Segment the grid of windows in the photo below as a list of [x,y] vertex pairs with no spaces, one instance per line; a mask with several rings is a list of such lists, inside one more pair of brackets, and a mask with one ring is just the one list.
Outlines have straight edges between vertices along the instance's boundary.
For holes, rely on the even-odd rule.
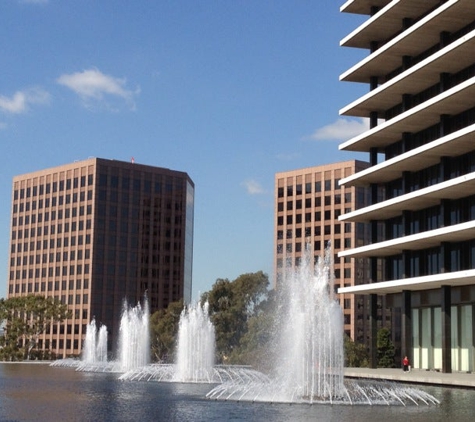
[[[276,217],[275,224],[275,283],[277,288],[284,279],[287,270],[299,265],[307,244],[311,247],[316,259],[323,255],[325,247],[330,243],[334,253],[335,273],[335,288],[363,282],[368,271],[366,260],[360,261],[339,259],[337,255],[339,251],[351,247],[356,236],[362,241],[368,236],[368,228],[364,225],[358,229],[355,223],[343,223],[338,220],[339,216],[348,211],[355,209],[356,203],[367,203],[369,195],[365,189],[341,188],[339,184],[340,179],[369,166],[366,162],[350,161],[280,173],[275,176],[276,191],[275,206]],[[346,306],[344,311],[346,320],[345,331],[354,338],[355,334],[355,308]],[[340,301],[346,300],[351,302],[350,297],[341,296]],[[360,270],[356,271],[357,266]]]
[[94,316],[98,322],[108,326],[110,349],[115,342],[124,298],[135,304],[147,294],[152,311],[167,306],[169,302],[183,298],[188,302],[191,298],[191,265],[185,265],[186,234],[193,219],[194,185],[185,173],[152,167],[99,159],[89,160],[14,178],[10,246],[9,296],[39,294],[54,298],[68,305],[72,312],[72,318],[55,328],[49,329],[41,339],[41,348],[53,347],[53,352],[65,356],[80,353],[87,323]]

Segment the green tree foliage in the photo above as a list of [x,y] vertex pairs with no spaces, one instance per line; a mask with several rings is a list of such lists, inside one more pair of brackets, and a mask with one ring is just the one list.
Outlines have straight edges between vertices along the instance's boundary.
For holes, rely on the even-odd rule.
[[344,340],[345,364],[346,367],[368,367],[369,359],[368,353],[366,348],[363,344],[359,343],[355,343],[348,335],[345,335]]
[[215,327],[218,361],[223,361],[227,363],[236,363],[242,360],[241,352],[242,340],[247,342],[245,347],[249,347],[252,342],[250,338],[244,339],[249,330],[249,323],[256,332],[261,324],[253,318],[260,316],[262,302],[267,298],[269,281],[266,273],[260,272],[243,274],[233,281],[226,279],[218,279],[210,291],[203,294],[201,299],[202,303],[208,300],[210,317]]
[[381,328],[377,334],[377,347],[378,363],[378,367],[385,368],[391,368],[395,367],[395,349],[391,339],[391,334],[388,328]]
[[274,338],[275,310],[276,312],[275,301],[276,296],[274,290],[269,291],[267,299],[261,302],[256,309],[257,311],[247,320],[247,330],[242,336],[238,348],[234,349],[231,355],[231,361],[236,364],[251,365],[256,369],[268,373],[272,369],[274,360],[273,353],[277,350],[271,345]]
[[29,359],[33,350],[36,348],[39,336],[46,330],[46,327],[54,323],[62,322],[66,319],[71,317],[71,311],[69,311],[67,305],[62,304],[56,299],[33,295],[21,297],[15,297],[7,299],[0,298],[0,320],[5,322],[4,330],[5,328],[4,336],[0,338],[0,360],[16,360]]
[[182,300],[180,300],[169,304],[167,308],[156,311],[150,318],[151,341],[152,355],[155,361],[173,361],[175,350],[180,316],[184,306]]

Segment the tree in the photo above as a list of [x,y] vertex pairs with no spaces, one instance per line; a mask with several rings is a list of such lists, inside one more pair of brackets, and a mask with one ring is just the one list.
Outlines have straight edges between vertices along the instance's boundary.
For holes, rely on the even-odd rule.
[[263,372],[269,372],[273,367],[273,363],[276,357],[272,355],[276,352],[276,348],[271,345],[274,338],[276,305],[276,292],[273,290],[268,293],[267,299],[259,303],[254,314],[247,320],[247,329],[240,339],[239,346],[231,353],[231,361],[236,364],[245,364],[250,365]]
[[391,335],[389,329],[383,327],[378,331],[377,336],[377,347],[378,363],[378,367],[385,368],[394,368],[395,366],[394,359],[395,361],[395,349],[393,344],[391,340]]
[[152,355],[156,361],[172,361],[174,356],[178,330],[180,317],[183,310],[183,300],[170,303],[166,309],[161,309],[152,314],[150,321],[151,341]]
[[263,300],[267,298],[269,281],[266,273],[260,272],[243,274],[232,282],[227,279],[218,279],[210,291],[203,294],[201,300],[202,303],[208,300],[210,317],[215,327],[216,337],[216,344],[218,359],[231,363],[235,360],[237,354],[236,350],[240,347],[241,338],[248,332],[248,323],[251,318],[259,314],[260,310],[259,306]]
[[366,348],[363,344],[359,343],[355,343],[349,336],[345,334],[344,340],[345,360],[345,366],[350,367],[368,367],[369,358],[368,353]]
[[5,321],[4,335],[0,340],[0,359],[5,360],[14,360],[29,359],[31,355],[32,350],[36,348],[39,336],[44,333],[47,327],[54,323],[62,322],[66,319],[71,317],[71,311],[69,311],[67,305],[61,303],[56,299],[33,295],[19,297],[14,297],[7,299],[0,298],[0,321]]

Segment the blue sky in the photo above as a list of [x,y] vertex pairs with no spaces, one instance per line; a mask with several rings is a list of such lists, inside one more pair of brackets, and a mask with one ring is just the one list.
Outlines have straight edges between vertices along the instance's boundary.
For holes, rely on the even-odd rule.
[[2,54],[2,76],[0,80],[0,145],[3,161],[0,171],[0,296],[6,296],[8,264],[11,188],[13,176],[95,156],[126,161],[134,157],[136,162],[187,172],[195,183],[195,213],[193,295],[209,290],[218,277],[233,279],[243,273],[263,270],[272,277],[273,253],[274,176],[277,172],[365,157],[338,150],[338,144],[361,131],[366,122],[340,118],[338,111],[363,93],[368,87],[339,82],[339,75],[356,63],[366,52],[339,47],[339,41],[359,24],[361,17],[338,13],[341,2],[333,0],[207,0],[0,0],[0,50]]

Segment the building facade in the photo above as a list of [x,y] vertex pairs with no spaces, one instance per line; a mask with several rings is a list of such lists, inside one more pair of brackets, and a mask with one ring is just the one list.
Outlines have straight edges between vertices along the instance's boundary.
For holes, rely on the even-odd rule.
[[[367,56],[341,75],[341,80],[368,84],[369,92],[342,109],[341,115],[369,118],[370,130],[339,145],[341,150],[367,152],[371,167],[341,180],[345,187],[370,187],[371,205],[343,215],[341,222],[368,222],[371,226],[371,241],[366,245],[346,250],[338,254],[342,258],[370,258],[370,274],[364,285],[340,289],[340,293],[365,294],[371,299],[371,313],[374,317],[378,296],[384,296],[398,318],[395,340],[399,356],[408,355],[414,368],[445,371],[475,371],[475,109],[475,2],[471,0],[348,0],[341,8],[342,12],[367,15],[367,19],[341,42],[342,46],[369,50]],[[371,365],[376,365],[374,346]]]
[[113,350],[117,342],[121,314],[124,298],[133,307],[147,295],[151,313],[181,298],[187,302],[191,301],[194,201],[194,183],[186,173],[155,167],[106,159],[92,158],[87,160],[14,177],[12,201],[8,297],[22,296],[33,294],[56,298],[67,305],[72,312],[72,318],[48,328],[37,344],[38,350],[48,350],[60,357],[80,354],[87,324],[94,318],[97,324],[106,324],[109,334],[109,351]]
[[[338,220],[339,216],[364,206],[368,200],[369,190],[363,187],[340,187],[339,181],[369,167],[368,163],[353,160],[343,162],[277,173],[275,177],[275,218],[274,287],[278,288],[285,278],[288,270],[292,270],[299,265],[306,248],[310,248],[315,258],[323,257],[324,251],[329,242],[333,250],[335,283],[335,288],[355,286],[362,283],[368,271],[368,259],[338,258],[337,254],[344,250],[361,246],[367,243],[369,234],[369,225],[364,223],[342,222]],[[369,345],[369,317],[365,303],[368,297],[348,294],[338,294],[338,299],[343,310],[345,333],[354,340]],[[380,324],[386,316],[381,309],[378,316]]]

